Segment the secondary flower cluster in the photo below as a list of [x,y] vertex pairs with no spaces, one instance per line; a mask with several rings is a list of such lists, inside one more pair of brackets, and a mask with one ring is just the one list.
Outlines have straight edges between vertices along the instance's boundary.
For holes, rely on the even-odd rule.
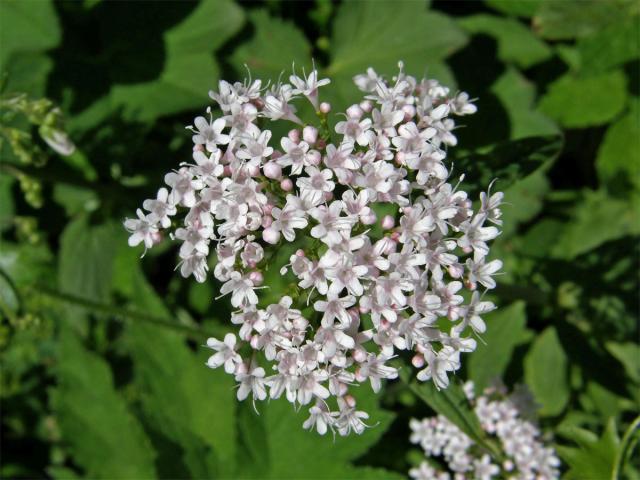
[[[363,432],[368,414],[357,409],[351,386],[368,381],[377,393],[383,379],[397,378],[397,369],[387,363],[400,350],[413,351],[420,381],[433,380],[440,389],[448,386],[448,374],[460,368],[460,353],[474,351],[476,343],[468,331],[482,333],[486,327],[480,316],[496,307],[482,299],[477,287],[495,288],[494,274],[503,266],[499,260],[488,261],[488,242],[499,234],[501,193],[482,195],[476,212],[466,193],[449,184],[445,149],[457,144],[452,117],[476,112],[466,93],[453,94],[433,79],[416,80],[401,69],[390,83],[370,69],[353,80],[367,96],[347,109],[331,131],[328,122],[329,103],[319,103],[318,88],[329,83],[328,79],[319,80],[317,72],[265,87],[260,80],[231,84],[221,80],[218,92],[209,92],[223,113],[219,118],[196,117],[193,127],[193,161],[168,174],[155,199],[146,200],[136,219],[127,219],[124,226],[132,233],[128,243],[150,248],[161,239],[161,230],[172,228],[172,219],[179,211],[182,224],[171,235],[180,242],[180,273],[205,282],[209,266],[236,310],[230,322],[239,327],[238,335],[228,333],[222,341],[210,338],[207,345],[215,351],[207,363],[212,369],[221,366],[239,382],[238,399],[262,400],[284,396],[293,404],[310,405],[310,416],[304,425],[323,434],[330,429],[343,435]],[[264,305],[258,294],[276,249],[293,241],[299,248],[280,272],[298,285],[276,303]],[[319,127],[303,124],[292,101],[305,96],[317,112]],[[275,143],[268,127],[279,120],[300,124]]]
[[530,396],[520,390],[509,395],[503,386],[492,387],[485,389],[482,395],[475,398],[473,382],[466,382],[465,393],[472,404],[484,431],[498,439],[506,458],[501,465],[492,462],[491,457],[479,449],[475,443],[445,417],[441,415],[421,420],[412,419],[409,424],[412,431],[410,439],[412,443],[419,444],[428,458],[442,457],[451,473],[434,468],[432,463],[425,461],[418,467],[410,470],[409,476],[416,480],[463,480],[467,479],[484,480],[499,478],[526,480],[550,480],[559,478],[558,468],[560,463],[553,448],[545,446],[540,439],[541,433],[534,423],[525,418],[530,416],[531,402]]

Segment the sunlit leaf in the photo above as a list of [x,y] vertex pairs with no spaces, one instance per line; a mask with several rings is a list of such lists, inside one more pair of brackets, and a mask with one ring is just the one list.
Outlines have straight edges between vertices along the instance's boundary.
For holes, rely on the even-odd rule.
[[525,380],[527,385],[540,405],[539,413],[544,416],[553,416],[561,413],[569,400],[568,370],[568,360],[554,327],[549,327],[536,338],[524,361]]

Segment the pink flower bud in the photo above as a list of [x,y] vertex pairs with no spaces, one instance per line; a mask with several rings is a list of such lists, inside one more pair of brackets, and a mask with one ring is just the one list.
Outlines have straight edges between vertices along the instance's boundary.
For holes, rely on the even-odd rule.
[[201,144],[197,144],[193,146],[193,151],[198,151],[203,152],[205,149],[203,145]]
[[255,285],[253,286],[258,286],[262,284],[264,280],[264,277],[261,271],[252,271],[249,275],[249,280]]
[[356,405],[356,401],[354,397],[350,395],[345,395],[343,398],[345,402],[350,408],[354,408]]
[[232,174],[232,170],[230,166],[231,165],[225,165],[223,169],[223,175],[227,177],[230,177]]
[[264,215],[270,215],[274,206],[273,204],[267,203],[262,207]]
[[328,114],[331,110],[331,105],[327,102],[322,102],[320,105],[319,109],[321,113],[326,114]]
[[284,155],[283,152],[279,151],[280,150],[275,150],[272,154],[270,158],[273,160],[275,160],[283,156]]
[[280,186],[284,191],[289,192],[293,190],[293,183],[289,178],[285,178],[280,182]]
[[302,249],[298,249],[295,253],[298,257],[305,257],[306,254],[305,253]]
[[250,343],[251,347],[255,350],[259,350],[259,340],[260,342],[259,336],[255,335],[251,338]]
[[300,141],[300,131],[297,129],[293,129],[288,132],[288,136],[291,141],[295,143],[299,143]]
[[406,156],[405,156],[404,152],[397,152],[395,156],[395,160],[398,165],[404,165],[406,160]]
[[262,219],[261,225],[263,228],[267,228],[271,226],[273,222],[273,218],[269,215],[264,215]]
[[395,225],[395,219],[390,215],[385,215],[382,220],[381,225],[384,230],[388,230],[392,229]]
[[405,122],[409,121],[414,117],[416,113],[416,108],[412,105],[406,105],[401,109],[404,111],[405,115],[404,119]]
[[397,242],[399,240],[400,234],[399,232],[393,232],[390,237],[394,242]]
[[309,145],[313,145],[316,143],[318,136],[318,131],[315,127],[311,126],[306,126],[303,130],[303,137],[304,141],[308,143]]
[[411,360],[412,365],[417,368],[422,368],[425,364],[424,356],[420,354],[416,354]]
[[320,150],[323,150],[326,146],[326,142],[324,139],[320,138],[319,138],[316,143],[315,147]]
[[371,101],[367,100],[363,101],[359,104],[359,105],[362,110],[366,113],[368,113],[372,111],[373,107],[373,105]]
[[271,227],[268,227],[263,230],[262,236],[264,241],[271,244],[275,244],[279,241],[280,237],[280,232]]
[[260,171],[259,166],[257,165],[249,165],[249,166],[247,169],[248,174],[252,177],[255,177],[259,175]]
[[363,116],[363,112],[359,105],[355,104],[348,108],[346,112],[347,116],[351,119],[359,119]]
[[266,163],[263,167],[263,171],[264,175],[268,178],[274,179],[276,180],[281,178],[282,174],[282,167],[275,162],[271,161]]
[[308,152],[307,157],[309,164],[316,166],[320,164],[321,160],[321,155],[319,151],[315,150],[312,150]]
[[365,225],[371,225],[375,224],[377,220],[377,216],[373,210],[372,210],[367,214],[360,217],[361,222]]
[[332,200],[333,198],[333,192],[324,192],[323,196],[325,201],[328,202]]
[[359,363],[365,362],[367,358],[367,354],[365,350],[361,348],[354,350],[352,356],[355,361]]

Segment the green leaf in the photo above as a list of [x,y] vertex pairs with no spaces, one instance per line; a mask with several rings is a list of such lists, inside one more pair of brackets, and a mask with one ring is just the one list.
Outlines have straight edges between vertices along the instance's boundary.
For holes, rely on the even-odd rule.
[[481,425],[479,420],[468,401],[461,385],[458,381],[453,380],[446,389],[438,390],[433,382],[422,382],[412,381],[409,386],[413,392],[439,414],[445,417],[482,448],[497,457],[499,454],[499,448],[488,439]]
[[561,40],[585,37],[605,28],[610,27],[624,20],[630,15],[638,13],[639,8],[637,2],[622,0],[610,0],[606,2],[599,0],[568,0],[558,1],[549,0],[542,2],[533,19],[533,27],[542,38],[553,40]]
[[612,478],[612,471],[615,464],[620,443],[613,417],[607,423],[605,430],[600,438],[593,438],[593,434],[578,428],[572,429],[573,437],[580,448],[561,446],[557,447],[558,453],[569,467],[565,478],[580,480],[595,480]]
[[63,232],[60,241],[58,280],[58,284],[61,291],[92,300],[101,301],[108,301],[111,287],[112,266],[116,251],[115,237],[118,226],[111,224],[106,224],[98,226],[90,226],[86,217],[81,217],[69,223]]
[[334,106],[334,111],[348,107],[359,92],[352,82],[353,76],[365,72],[368,67],[372,67],[380,74],[384,74],[389,78],[398,71],[398,62],[403,60],[406,72],[418,75],[426,74],[431,78],[435,78],[454,88],[454,78],[443,60],[466,44],[468,36],[447,15],[427,9],[426,1],[396,2],[387,0],[372,2],[343,2],[336,13],[331,40],[331,62],[325,73],[332,79],[331,87],[327,92]]
[[504,73],[491,85],[491,91],[499,99],[502,106],[506,111],[509,119],[510,139],[519,139],[533,136],[556,135],[560,133],[559,129],[549,117],[534,109],[534,104],[536,96],[536,87],[514,67],[508,67]]
[[67,330],[62,332],[59,343],[58,363],[55,368],[58,384],[51,394],[51,402],[64,440],[69,446],[74,463],[83,466],[89,478],[155,478],[154,459],[155,455],[148,438],[134,416],[128,411],[125,401],[114,389],[111,372],[108,365],[103,359],[84,348],[74,334]]
[[552,53],[551,48],[545,43],[537,38],[530,29],[526,27],[518,20],[485,14],[478,14],[461,18],[457,23],[471,34],[487,34],[493,36],[498,44],[498,57],[505,62],[511,62],[523,68],[528,68],[551,57]]
[[233,53],[231,57],[231,62],[238,73],[243,74],[245,64],[249,67],[252,75],[265,81],[269,79],[276,82],[283,71],[290,71],[293,62],[299,69],[311,66],[311,47],[306,37],[294,24],[276,17],[270,16],[267,10],[260,10],[250,11],[249,18],[254,29],[254,33],[250,40],[242,43]]
[[195,108],[204,108],[208,101],[207,92],[214,87],[219,74],[219,69],[213,55],[214,51],[222,45],[241,28],[244,20],[242,10],[230,0],[220,0],[213,2],[200,2],[190,15],[177,25],[164,33],[165,60],[163,70],[158,78],[148,82],[132,84],[114,84],[107,95],[70,120],[69,125],[70,129],[86,130],[97,125],[107,116],[120,108],[123,118],[141,121],[148,121],[164,115],[168,115]]
[[560,414],[564,409],[569,399],[569,390],[567,370],[568,366],[568,359],[560,343],[555,327],[548,327],[542,334],[537,337],[525,358],[524,362],[525,380],[536,400],[541,406],[539,413],[544,416],[554,416]]
[[15,181],[14,178],[8,175],[0,175],[0,232],[7,230],[12,226],[14,218],[15,205],[12,194],[12,189]]
[[[541,212],[544,206],[544,200],[546,195],[551,189],[550,184],[544,171],[540,169],[522,180],[513,184],[504,191],[505,197],[505,201],[509,204],[508,208],[504,208],[502,218],[503,222],[501,238],[507,238],[517,233],[518,226],[525,222],[529,221]],[[501,188],[501,185],[499,181],[497,186]],[[531,253],[537,255],[537,251]]]
[[540,5],[544,0],[485,0],[485,3],[492,8],[504,14],[528,18],[533,16]]
[[576,205],[569,215],[570,222],[557,235],[552,254],[559,258],[572,259],[597,247],[609,241],[615,240],[630,235],[636,235],[640,233],[640,224],[636,202],[611,198],[602,190],[595,191],[585,190],[581,199]]
[[640,35],[638,17],[634,16],[619,24],[613,25],[593,35],[580,39],[577,44],[581,59],[581,73],[586,74],[603,73],[640,57],[640,43],[638,39]]
[[17,53],[21,54],[44,51],[56,47],[61,39],[61,32],[52,0],[44,0],[36,2],[26,2],[19,0],[3,0],[0,4],[0,16],[2,27],[0,31],[0,70],[7,68],[8,59]]
[[[127,324],[124,343],[133,360],[134,384],[140,391],[144,415],[159,432],[182,447],[182,460],[189,470],[192,477],[209,478],[217,476],[232,477],[236,452],[234,415],[235,411],[235,395],[232,378],[221,370],[211,370],[205,366],[208,350],[201,346],[205,341],[204,337],[195,354],[187,346],[184,335],[133,321]],[[129,264],[131,302],[137,308],[158,316],[170,319],[170,315],[162,301],[144,277],[139,267],[133,267]],[[184,476],[184,472],[177,472],[173,475]],[[174,450],[171,455],[180,454]],[[125,250],[124,257],[129,256]]]
[[[308,416],[308,408],[302,408],[297,413],[291,404],[282,398],[278,400],[257,404],[260,416],[245,408],[245,417],[241,423],[241,442],[251,442],[250,458],[258,457],[258,465],[262,468],[257,476],[262,479],[280,479],[285,478],[308,479],[343,479],[347,478],[386,479],[399,479],[405,477],[386,470],[355,466],[351,463],[365,453],[377,442],[389,426],[393,418],[392,414],[381,409],[376,405],[380,395],[373,394],[368,386],[363,386],[355,392],[358,408],[367,411],[370,415],[370,427],[362,434],[335,438],[329,433],[324,436],[303,429],[302,424]],[[255,468],[248,463],[238,477],[246,478]],[[248,460],[246,455],[242,455],[241,459]],[[265,452],[265,444],[269,448]]]
[[624,343],[608,342],[606,344],[606,348],[623,366],[628,377],[635,383],[640,384],[640,347],[637,343],[629,342]]
[[6,68],[2,68],[7,74],[7,83],[5,87],[5,92],[15,92],[26,93],[33,97],[41,97],[45,95],[48,75],[53,68],[53,62],[46,54],[34,52],[16,52],[6,61]]
[[607,187],[608,191],[615,192],[623,191],[630,184],[638,191],[640,191],[640,176],[637,169],[640,164],[640,119],[638,115],[640,110],[635,109],[608,127],[597,154],[596,167],[600,184]]
[[487,315],[486,319],[487,329],[474,352],[470,354],[467,361],[469,377],[474,383],[477,391],[481,391],[490,384],[493,379],[502,379],[512,357],[515,348],[526,339],[526,323],[525,302],[519,301],[505,307],[501,308],[494,313]]
[[533,137],[499,143],[481,151],[472,153],[466,152],[458,157],[454,156],[453,161],[456,171],[465,172],[464,188],[474,196],[481,191],[485,190],[494,179],[498,179],[497,186],[502,192],[517,181],[546,166],[553,162],[562,149],[563,141],[561,136],[547,136],[543,137]]
[[624,108],[627,99],[626,78],[622,71],[614,71],[583,78],[576,77],[571,74],[565,75],[550,85],[547,92],[541,99],[539,105],[540,111],[548,115],[566,128],[581,128],[604,124],[617,116]]

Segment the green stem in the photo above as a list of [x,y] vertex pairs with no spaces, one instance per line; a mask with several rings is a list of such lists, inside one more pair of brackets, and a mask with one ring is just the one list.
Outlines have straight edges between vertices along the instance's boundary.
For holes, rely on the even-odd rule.
[[632,442],[633,436],[640,428],[640,416],[637,416],[626,431],[622,439],[621,443],[612,472],[611,479],[614,480],[618,480],[623,469],[626,459],[630,455],[632,448]]
[[213,334],[198,328],[177,324],[166,319],[140,312],[98,302],[70,294],[65,293],[45,287],[39,286],[34,293],[39,294],[95,312],[99,312],[118,317],[142,322],[159,326],[181,332],[189,335],[196,339],[202,339],[203,337],[212,336]]

